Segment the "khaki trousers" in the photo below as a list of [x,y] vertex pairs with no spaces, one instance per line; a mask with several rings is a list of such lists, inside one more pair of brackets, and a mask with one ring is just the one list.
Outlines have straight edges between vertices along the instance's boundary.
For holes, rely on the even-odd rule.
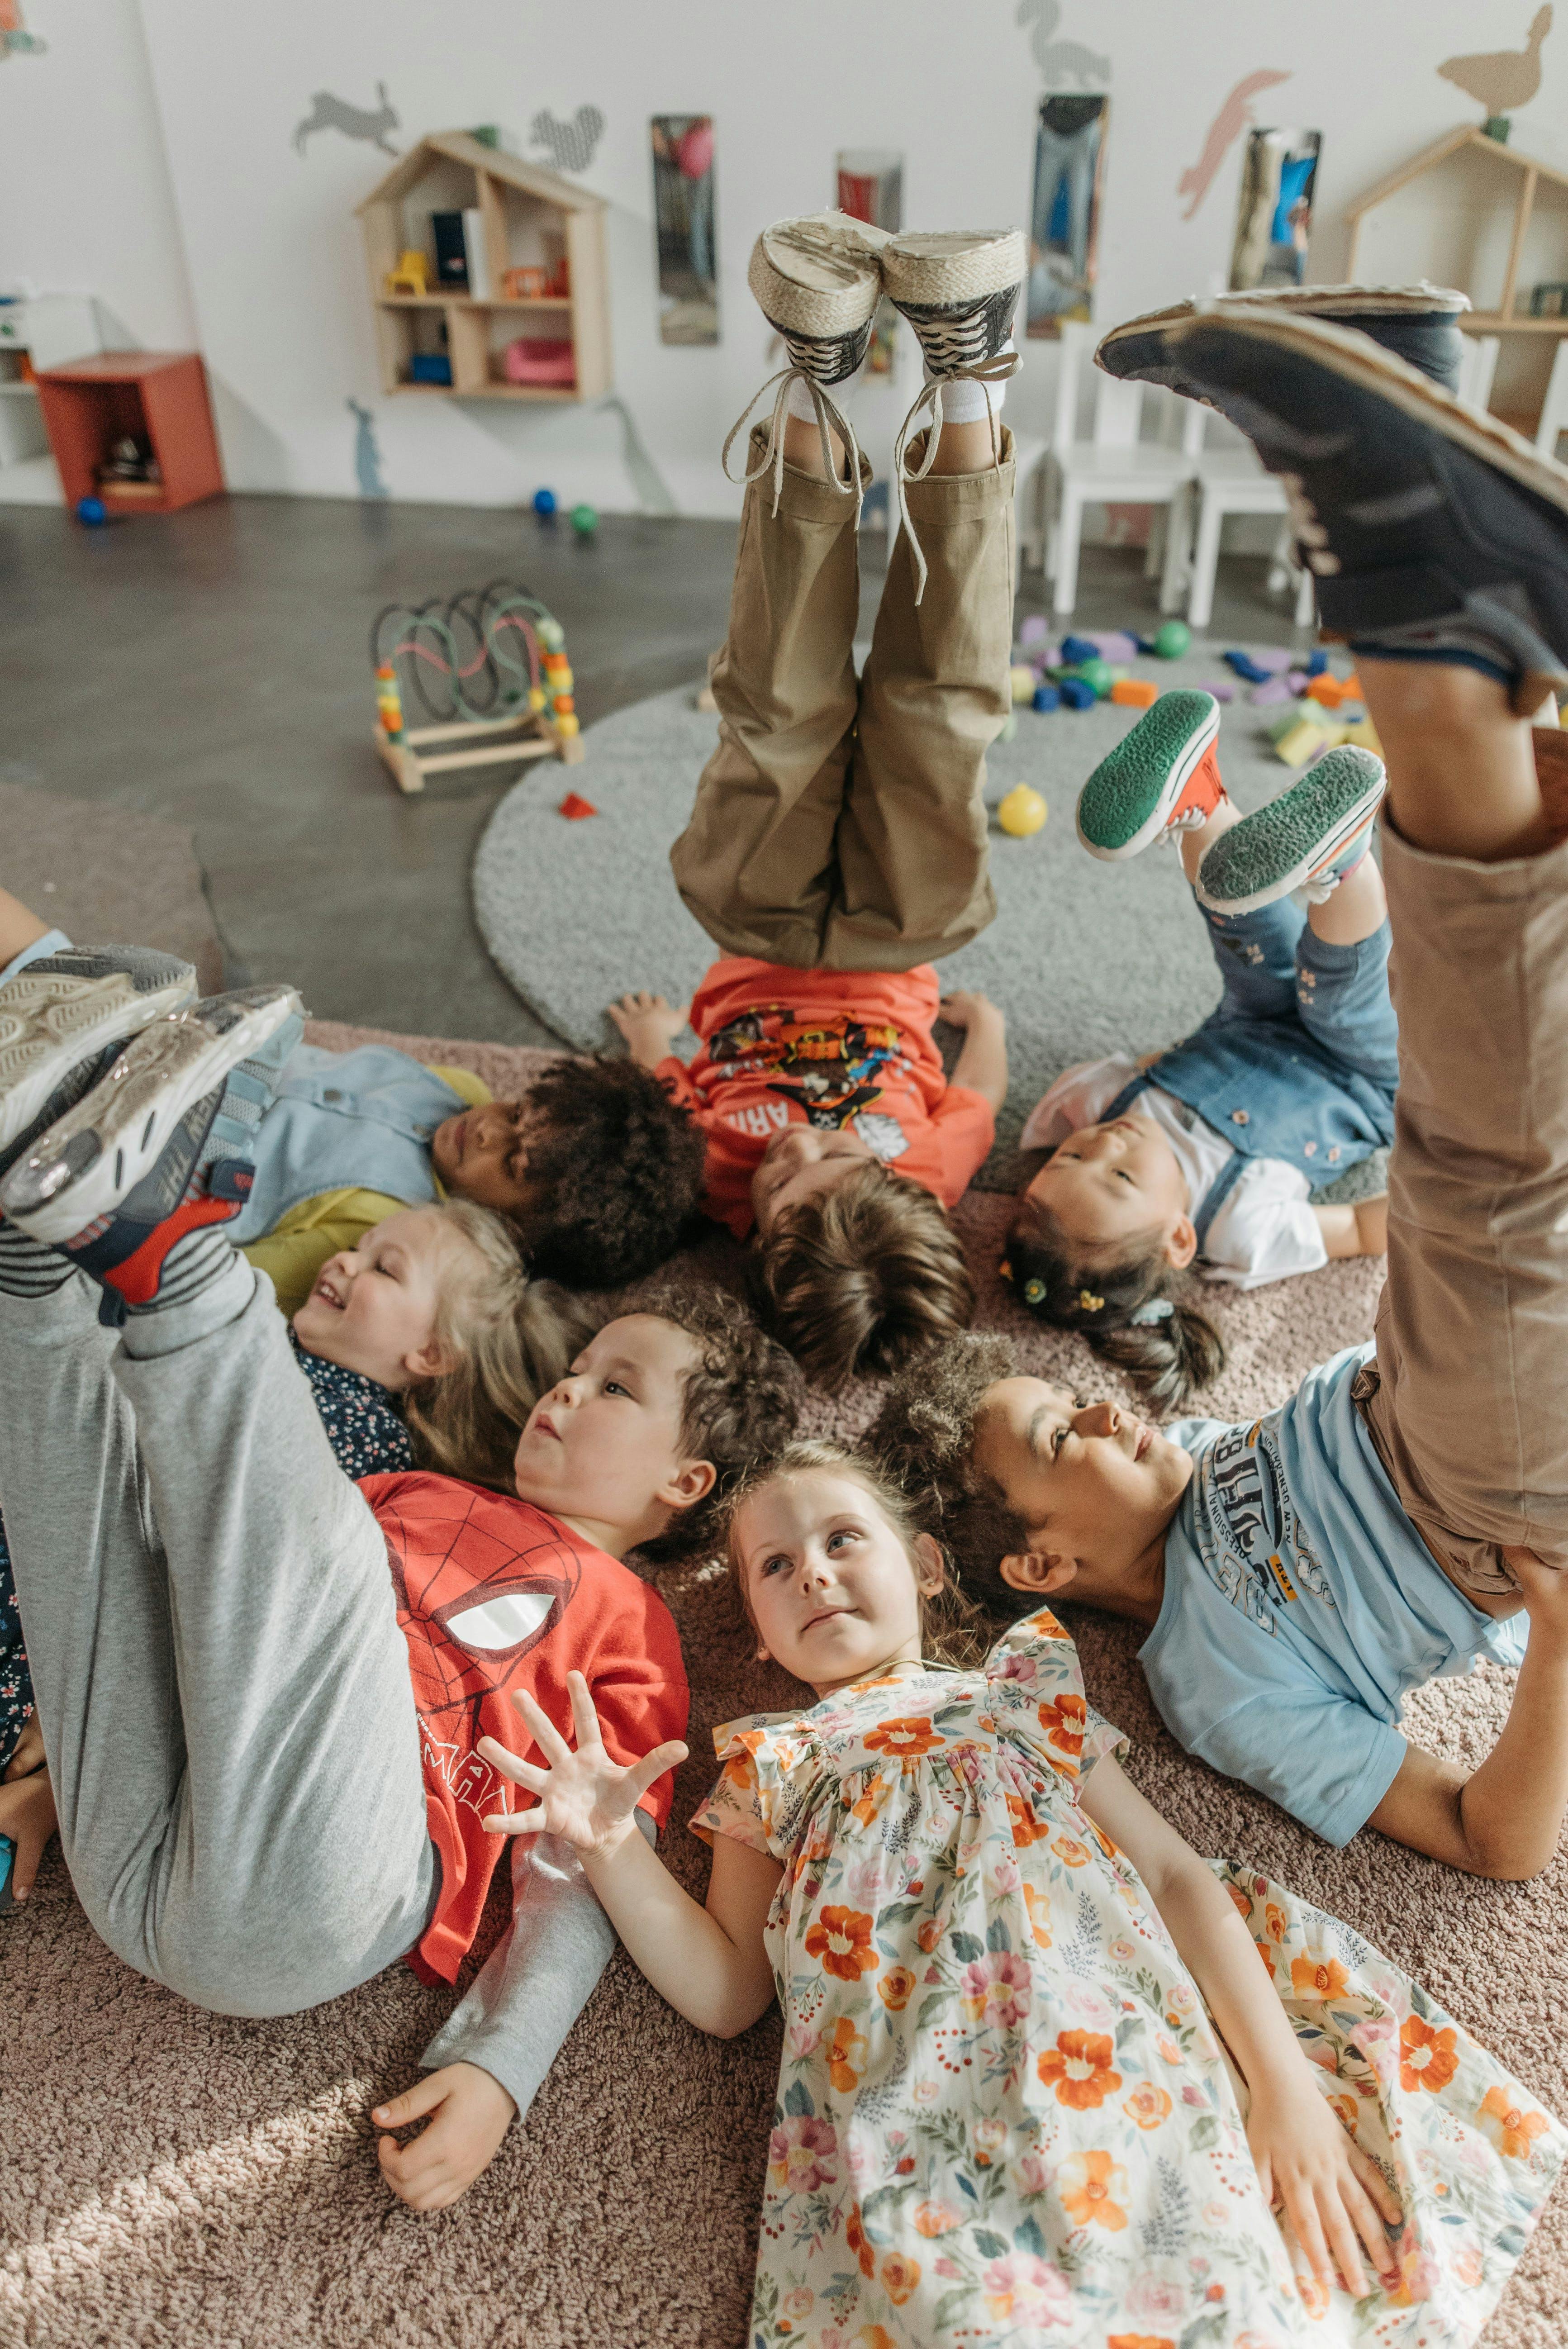
[[902,532],[893,547],[865,673],[857,681],[852,653],[860,598],[854,499],[786,464],[777,513],[771,470],[747,491],[727,637],[711,676],[721,730],[671,864],[683,900],[723,951],[803,968],[904,970],[954,951],[993,919],[983,792],[985,754],[1010,710],[1014,481],[1011,436],[1004,430],[1001,469],[910,484],[909,506],[929,568],[923,599],[916,605],[911,551]]
[[[1513,1588],[1501,1549],[1526,1546],[1552,1565],[1568,1568],[1568,839],[1540,856],[1491,865],[1416,851],[1385,824],[1383,865],[1394,939],[1390,979],[1398,1019],[1400,1071],[1389,1185],[1388,1271],[1377,1318],[1377,1362],[1360,1374],[1356,1398],[1404,1508],[1454,1577],[1478,1593]],[[1568,797],[1568,736],[1537,732],[1537,761],[1550,810]]]

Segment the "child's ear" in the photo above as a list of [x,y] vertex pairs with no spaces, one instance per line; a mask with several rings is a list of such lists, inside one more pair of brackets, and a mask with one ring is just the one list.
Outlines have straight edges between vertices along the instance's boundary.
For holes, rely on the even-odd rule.
[[675,1470],[655,1496],[658,1503],[677,1512],[684,1512],[695,1506],[713,1491],[717,1480],[717,1472],[713,1463],[698,1460],[684,1462]]
[[945,1557],[940,1545],[928,1533],[916,1534],[914,1542],[917,1588],[922,1596],[930,1597],[942,1589],[947,1580]]
[[1051,1594],[1065,1588],[1076,1578],[1078,1568],[1077,1559],[1060,1554],[1032,1551],[1005,1555],[998,1567],[1002,1579],[1012,1588],[1026,1594]]
[[433,1339],[427,1346],[411,1350],[404,1356],[402,1366],[410,1383],[447,1376],[456,1366],[456,1355]]
[[1198,1237],[1194,1224],[1188,1216],[1178,1217],[1166,1244],[1164,1252],[1167,1261],[1175,1268],[1184,1268],[1191,1264],[1198,1252]]

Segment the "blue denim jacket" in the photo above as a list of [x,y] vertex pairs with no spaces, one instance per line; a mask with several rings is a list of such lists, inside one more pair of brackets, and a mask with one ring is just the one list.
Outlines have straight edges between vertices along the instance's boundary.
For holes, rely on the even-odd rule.
[[359,1186],[419,1206],[438,1197],[429,1143],[438,1124],[470,1105],[454,1089],[418,1062],[390,1046],[366,1045],[344,1054],[302,1043],[289,1055],[276,1097],[266,1110],[253,1137],[254,1185],[240,1216],[227,1229],[238,1246],[269,1234],[293,1207],[326,1191]]
[[1387,983],[1388,926],[1356,946],[1334,945],[1316,938],[1295,906],[1283,901],[1243,916],[1205,915],[1224,990],[1221,1004],[1193,1034],[1134,1079],[1101,1113],[1105,1121],[1121,1114],[1152,1084],[1184,1102],[1231,1144],[1235,1152],[1194,1215],[1201,1248],[1218,1209],[1250,1158],[1268,1157],[1296,1166],[1316,1189],[1393,1140],[1398,1068],[1396,1023]]

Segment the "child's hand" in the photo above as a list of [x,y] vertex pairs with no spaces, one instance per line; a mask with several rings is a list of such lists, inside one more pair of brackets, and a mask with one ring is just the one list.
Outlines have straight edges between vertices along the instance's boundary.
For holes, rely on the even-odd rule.
[[941,1018],[949,1024],[968,1030],[977,1022],[985,1024],[987,1019],[1005,1026],[1005,1013],[984,994],[976,991],[959,991],[941,999],[939,1008]]
[[1383,2224],[1398,2225],[1401,2207],[1374,2162],[1357,2147],[1309,2077],[1269,2083],[1253,2094],[1246,2129],[1263,2191],[1271,2207],[1281,2204],[1315,2278],[1326,2287],[1334,2282],[1336,2268],[1351,2296],[1360,2298],[1370,2289],[1359,2251],[1363,2244],[1373,2270],[1387,2282],[1398,2273],[1398,2259]]
[[550,1768],[524,1762],[488,1736],[480,1741],[478,1750],[509,1779],[531,1790],[539,1799],[533,1809],[486,1817],[486,1829],[509,1834],[547,1833],[560,1836],[585,1853],[605,1853],[636,1832],[634,1816],[638,1801],[657,1778],[685,1759],[689,1749],[676,1741],[662,1744],[634,1765],[621,1766],[607,1754],[585,1678],[575,1671],[567,1676],[576,1736],[576,1751],[569,1747],[530,1693],[517,1692],[513,1697]]
[[1501,1555],[1515,1578],[1529,1618],[1532,1640],[1553,1640],[1560,1645],[1568,1645],[1568,1571],[1548,1567],[1529,1548],[1505,1548]]
[[460,2062],[429,2073],[415,2087],[374,2110],[371,2119],[382,2128],[398,2128],[428,2114],[434,2116],[419,2135],[401,2145],[390,2135],[378,2137],[377,2153],[382,2172],[392,2191],[412,2209],[422,2212],[443,2209],[461,2197],[493,2158],[517,2110],[513,2098],[489,2072],[477,2065]]
[[639,1065],[651,1070],[667,1056],[674,1040],[686,1024],[689,1004],[673,1008],[664,995],[642,990],[625,994],[618,1003],[608,1006],[608,1015],[626,1042],[631,1059]]
[[[9,1889],[18,1903],[26,1900],[32,1890],[37,1869],[48,1843],[58,1826],[51,1778],[43,1763],[43,1744],[35,1720],[28,1723],[0,1787],[0,1834],[10,1837],[16,1846]],[[20,1765],[28,1769],[23,1775]]]

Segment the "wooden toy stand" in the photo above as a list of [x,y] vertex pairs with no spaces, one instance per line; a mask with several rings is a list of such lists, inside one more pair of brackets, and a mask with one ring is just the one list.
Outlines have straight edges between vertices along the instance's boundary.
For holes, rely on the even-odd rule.
[[[464,768],[515,762],[552,756],[568,764],[580,762],[584,756],[581,735],[562,736],[543,714],[524,710],[504,719],[438,724],[405,730],[400,741],[393,741],[380,725],[374,730],[373,740],[403,794],[422,792],[427,776]],[[432,751],[426,747],[445,743],[455,747]]]

